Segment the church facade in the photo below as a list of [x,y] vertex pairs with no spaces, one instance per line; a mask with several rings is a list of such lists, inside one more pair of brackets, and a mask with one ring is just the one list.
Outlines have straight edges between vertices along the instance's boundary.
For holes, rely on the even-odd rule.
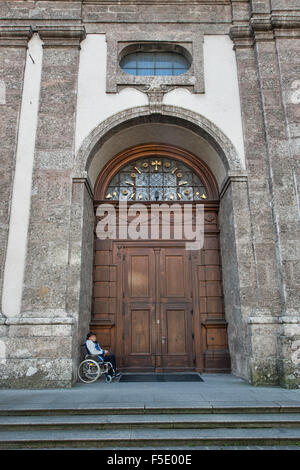
[[[21,1],[0,1],[0,169],[0,386],[13,388],[70,387],[76,382],[82,344],[88,331],[94,331],[102,347],[114,351],[121,371],[232,373],[256,385],[279,385],[292,389],[300,386],[300,9],[298,0],[141,0]],[[194,228],[199,214],[201,237],[193,246],[186,227],[190,221]]]

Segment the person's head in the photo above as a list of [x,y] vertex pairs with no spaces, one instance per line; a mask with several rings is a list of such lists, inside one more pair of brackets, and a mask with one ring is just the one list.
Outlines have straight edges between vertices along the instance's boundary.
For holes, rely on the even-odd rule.
[[92,332],[89,332],[87,335],[86,339],[88,340],[95,341],[96,341],[96,334]]

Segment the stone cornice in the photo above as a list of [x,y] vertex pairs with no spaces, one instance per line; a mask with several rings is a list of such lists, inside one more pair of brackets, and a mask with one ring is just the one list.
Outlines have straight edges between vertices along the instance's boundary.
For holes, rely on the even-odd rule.
[[37,326],[44,325],[73,325],[75,322],[74,318],[69,316],[46,316],[42,313],[37,312],[37,316],[31,316],[21,315],[17,317],[10,317],[6,318],[3,324],[8,325],[39,325]]
[[253,16],[250,20],[250,26],[254,36],[255,40],[255,42],[268,41],[273,40],[274,38],[274,34],[273,27],[270,16],[269,15],[267,16]]
[[271,17],[271,21],[274,28],[274,34],[276,38],[296,38],[294,37],[300,38],[300,11],[290,11],[289,14],[283,14],[273,13]]
[[300,27],[300,9],[297,11],[288,11],[290,12],[286,13],[273,12],[271,15],[271,22],[274,28],[295,29],[299,29]]
[[300,10],[297,11],[293,11],[285,12],[274,11],[269,15],[252,15],[250,22],[251,26],[254,31],[265,31],[278,28],[291,29],[300,29]]
[[86,171],[85,171],[83,176],[77,176],[79,177],[74,176],[72,180],[73,182],[73,184],[84,184],[91,199],[93,202],[94,196],[94,191],[93,186],[89,177]]
[[13,47],[27,47],[28,42],[34,33],[38,33],[44,43],[44,47],[79,47],[80,43],[86,37],[85,26],[77,25],[72,26],[68,25],[49,26],[43,25],[39,26],[21,25],[16,26],[0,25],[0,46]]
[[86,32],[84,26],[79,25],[79,26],[60,25],[54,26],[36,26],[35,32],[37,32],[44,43],[42,47],[80,47],[80,43],[86,36]]
[[285,13],[274,12],[271,14],[252,15],[252,16],[248,25],[235,25],[230,28],[230,36],[234,43],[235,48],[243,48],[252,47],[255,42],[275,40],[273,38],[291,38],[300,37],[300,11],[295,11],[291,12]]
[[270,15],[252,16],[250,22],[251,28],[255,35],[256,40],[260,39],[264,40],[269,39],[273,39],[274,36],[278,37],[289,36],[293,37],[300,34],[300,11],[295,11],[286,13],[274,12]]
[[27,47],[29,41],[33,34],[33,30],[32,30],[31,26],[14,26],[0,25],[0,46],[13,47]]
[[253,33],[249,25],[235,25],[231,27],[230,32],[230,36],[232,40],[234,43],[234,49],[239,49],[252,47],[254,43]]
[[219,196],[220,200],[221,200],[229,187],[232,183],[240,183],[247,184],[248,182],[248,176],[246,170],[240,170],[242,171],[233,172],[229,172],[220,189]]
[[[168,5],[172,4],[179,5],[186,5],[184,4],[193,5],[197,5],[206,4],[209,2],[206,0],[82,0],[82,4],[93,4],[113,6],[118,5]],[[231,3],[231,1],[243,1],[247,2],[249,0],[215,0],[215,4],[223,5],[227,5]]]

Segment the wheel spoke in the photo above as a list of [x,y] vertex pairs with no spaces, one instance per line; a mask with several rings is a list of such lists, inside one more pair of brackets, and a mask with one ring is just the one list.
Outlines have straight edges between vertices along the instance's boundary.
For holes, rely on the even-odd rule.
[[92,360],[85,360],[79,365],[78,370],[78,375],[80,380],[86,383],[90,383],[96,381],[101,375],[100,367],[99,366],[97,362]]

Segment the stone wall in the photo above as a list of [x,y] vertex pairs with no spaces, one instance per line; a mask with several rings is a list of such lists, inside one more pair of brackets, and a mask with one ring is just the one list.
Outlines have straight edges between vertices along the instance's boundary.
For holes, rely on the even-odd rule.
[[[259,287],[258,294],[261,298],[261,312],[257,311],[258,318],[251,318],[250,322],[253,340],[253,347],[251,372],[252,380],[259,383],[269,378],[287,386],[299,386],[299,334],[297,328],[299,321],[299,287],[300,223],[297,165],[297,142],[299,114],[297,103],[297,77],[299,73],[300,8],[293,0],[285,2],[277,0],[270,3],[266,1],[251,1],[252,13],[249,24],[233,26],[231,33],[235,43],[240,80],[240,86],[245,126],[244,134],[251,147],[246,151],[248,166],[250,204],[254,207],[252,219],[254,234]],[[277,342],[267,340],[269,349],[276,355],[276,363],[271,364],[269,373],[265,364],[260,364],[264,355],[260,345],[268,338],[276,338]],[[247,83],[252,87],[246,91]],[[253,79],[250,85],[251,71]]]
[[[92,188],[87,177],[88,166],[102,139],[110,138],[129,122],[129,116],[142,123],[150,116],[162,125],[168,114],[184,119],[192,132],[207,126],[215,131],[206,133],[223,160],[227,176],[220,186],[220,224],[225,306],[233,372],[255,384],[280,384],[287,387],[300,386],[300,269],[299,141],[300,77],[300,10],[298,0],[207,0],[191,1],[123,0],[54,1],[0,1],[0,110],[2,143],[0,153],[1,182],[0,187],[0,295],[2,299],[0,319],[0,385],[6,387],[71,386],[75,378],[79,347],[89,326],[91,301],[93,222]],[[198,96],[204,96],[208,85],[205,64],[201,64],[201,87],[191,87],[188,81],[172,85],[188,88],[192,96],[182,104],[180,92],[174,94],[169,106],[162,104],[170,88],[162,86],[144,88],[127,95],[136,97],[136,104],[126,103],[126,90],[120,90],[114,72],[117,64],[106,64],[111,59],[109,51],[117,51],[117,41],[141,40],[143,31],[151,39],[188,41],[191,51],[194,46],[201,58],[200,38],[213,35],[230,37],[234,48],[237,70],[245,160],[237,153],[236,161],[226,157],[225,141],[215,122],[210,123]],[[19,120],[22,106],[28,100],[23,85],[26,60],[35,62],[25,49],[33,33],[43,42],[40,88],[34,139],[32,182],[26,241],[26,260],[21,267],[21,274],[14,279],[10,273],[10,284],[20,291],[20,307],[7,311],[8,284],[2,283],[5,276],[9,231],[15,226],[11,223],[12,189],[16,180],[15,165],[20,136]],[[106,98],[98,106],[116,106],[101,112],[101,118],[94,114],[94,129],[76,142],[78,77],[80,73],[80,44],[87,35],[105,35],[108,42],[108,54],[103,59],[103,69],[109,72],[106,78],[116,81],[111,89],[104,82],[101,96]],[[85,107],[83,91],[80,106]],[[117,108],[121,96],[123,109]],[[113,92],[108,101],[106,91]]]

